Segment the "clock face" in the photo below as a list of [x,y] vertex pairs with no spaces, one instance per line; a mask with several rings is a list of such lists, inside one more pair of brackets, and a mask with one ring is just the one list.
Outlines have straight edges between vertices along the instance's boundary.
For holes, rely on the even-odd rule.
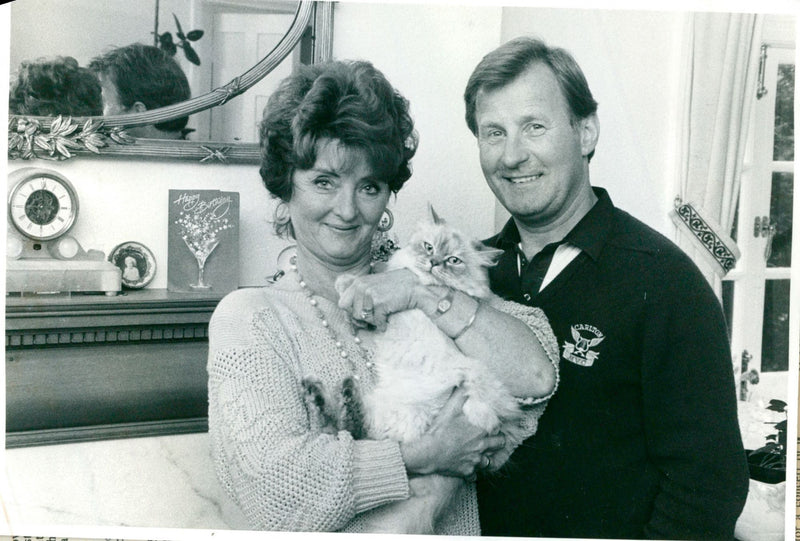
[[56,175],[33,174],[24,178],[13,188],[9,197],[9,215],[14,226],[24,235],[32,239],[41,241],[54,239],[66,233],[73,226],[78,210],[78,199],[72,185],[65,179]]

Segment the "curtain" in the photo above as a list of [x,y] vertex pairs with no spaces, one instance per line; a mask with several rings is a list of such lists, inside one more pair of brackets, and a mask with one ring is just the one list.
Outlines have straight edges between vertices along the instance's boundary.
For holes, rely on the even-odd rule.
[[721,296],[721,279],[734,265],[739,256],[738,248],[729,235],[735,217],[744,158],[748,123],[757,85],[758,55],[762,17],[754,14],[726,13],[691,13],[685,72],[687,76],[684,90],[681,138],[681,185],[671,216],[677,227],[677,242],[693,259],[717,293]]

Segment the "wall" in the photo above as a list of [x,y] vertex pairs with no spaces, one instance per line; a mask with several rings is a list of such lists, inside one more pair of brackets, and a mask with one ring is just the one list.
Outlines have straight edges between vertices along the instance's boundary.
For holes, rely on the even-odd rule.
[[687,17],[686,12],[668,12],[512,7],[501,8],[476,5],[381,4],[344,2],[336,6],[334,55],[339,58],[368,58],[409,98],[420,135],[420,148],[414,162],[415,174],[408,186],[399,193],[396,209],[408,226],[423,215],[425,199],[434,203],[439,213],[478,236],[488,236],[508,218],[502,206],[489,211],[493,196],[485,184],[477,159],[477,144],[464,123],[462,93],[472,69],[487,51],[518,35],[534,35],[571,51],[583,68],[600,107],[601,135],[591,174],[594,184],[608,188],[616,204],[637,216],[666,235],[673,233],[667,214],[676,192],[675,148],[683,30]]
[[273,237],[268,219],[271,215],[271,203],[263,187],[255,165],[200,165],[189,162],[168,162],[98,159],[77,159],[59,163],[37,160],[29,163],[11,162],[8,167],[13,170],[21,165],[56,169],[73,182],[80,198],[79,218],[70,233],[87,249],[99,249],[108,254],[117,245],[126,241],[139,241],[153,251],[159,269],[149,287],[167,288],[167,206],[169,189],[221,189],[240,192],[240,285],[262,285],[266,277],[274,272],[273,260],[282,243]]
[[681,62],[684,52],[684,28],[688,21],[688,12],[660,12],[599,9],[595,10],[510,8],[503,11],[502,41],[522,35],[532,35],[570,51],[581,66],[599,106],[600,138],[590,169],[592,184],[607,188],[616,205],[630,212],[664,234],[672,236],[673,230],[667,214],[678,191],[677,146],[679,99],[681,84]]
[[[680,81],[678,63],[684,16],[680,13],[563,10],[551,8],[509,8],[455,5],[380,4],[341,2],[335,5],[333,53],[338,58],[369,58],[409,98],[422,143],[413,164],[415,175],[392,204],[397,216],[397,232],[402,242],[413,223],[423,215],[428,202],[433,202],[440,213],[475,236],[487,237],[495,228],[495,205],[478,166],[476,143],[464,124],[461,94],[471,70],[484,53],[515,34],[534,33],[571,50],[583,66],[600,104],[601,139],[591,172],[594,183],[609,187],[617,204],[664,232],[672,234],[666,215],[675,193],[673,172],[675,103]],[[9,163],[11,169],[29,165],[57,168],[76,184],[82,201],[81,216],[73,233],[85,247],[110,251],[118,243],[130,240],[142,242],[153,250],[161,268],[151,287],[166,287],[166,201],[169,188],[221,188],[241,192],[240,284],[260,285],[274,269],[274,256],[285,243],[271,236],[271,203],[260,184],[256,166],[228,166],[205,164],[96,159],[63,162]]]
[[493,228],[494,214],[493,195],[482,178],[477,157],[477,146],[464,121],[462,93],[472,69],[484,53],[499,44],[502,18],[502,8],[481,6],[351,3],[338,3],[334,15],[334,57],[341,59],[369,59],[411,103],[411,111],[420,139],[420,146],[413,162],[413,175],[390,206],[395,210],[398,235],[402,241],[411,227],[426,214],[429,201],[441,216],[476,236],[488,237]]

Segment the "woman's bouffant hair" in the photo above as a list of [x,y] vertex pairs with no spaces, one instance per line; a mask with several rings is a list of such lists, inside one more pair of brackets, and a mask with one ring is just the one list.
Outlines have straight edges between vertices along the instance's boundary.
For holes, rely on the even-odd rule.
[[101,87],[94,73],[88,69],[80,67],[75,57],[60,57],[46,58],[22,62],[9,89],[9,110],[11,114],[42,116],[100,116],[103,112]]
[[[275,197],[283,201],[290,201],[292,194],[292,176],[294,171],[310,169],[316,162],[317,143],[323,138],[338,140],[346,147],[363,151],[377,176],[387,182],[390,190],[396,194],[411,175],[410,161],[416,151],[418,141],[409,111],[409,103],[370,62],[363,61],[331,61],[309,66],[301,66],[296,73],[283,80],[267,102],[260,128],[261,165],[260,173],[267,190]],[[276,222],[276,230],[282,234],[286,233],[286,228]]]

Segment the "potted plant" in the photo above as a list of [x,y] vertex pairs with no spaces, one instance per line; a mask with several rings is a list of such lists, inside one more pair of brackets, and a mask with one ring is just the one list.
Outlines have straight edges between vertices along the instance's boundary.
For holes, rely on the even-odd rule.
[[765,445],[757,449],[748,452],[748,462],[751,479],[771,484],[779,483],[786,480],[787,417],[786,407],[787,403],[781,400],[772,399],[766,409],[784,414],[782,421],[767,423],[775,425],[775,433],[767,436]]

